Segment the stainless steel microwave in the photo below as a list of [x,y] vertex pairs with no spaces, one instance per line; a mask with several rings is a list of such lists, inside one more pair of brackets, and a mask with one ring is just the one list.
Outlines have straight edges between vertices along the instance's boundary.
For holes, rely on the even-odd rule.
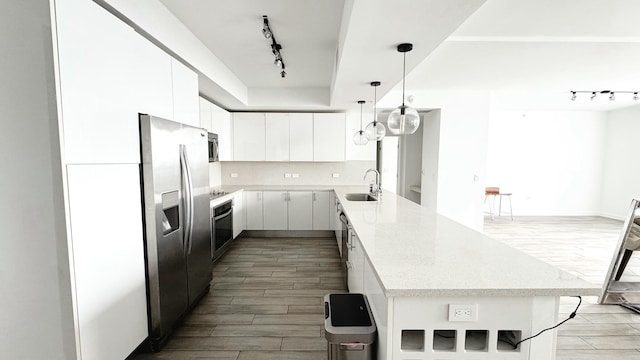
[[218,139],[218,135],[213,133],[208,133],[208,150],[209,162],[215,162],[219,161],[219,152]]

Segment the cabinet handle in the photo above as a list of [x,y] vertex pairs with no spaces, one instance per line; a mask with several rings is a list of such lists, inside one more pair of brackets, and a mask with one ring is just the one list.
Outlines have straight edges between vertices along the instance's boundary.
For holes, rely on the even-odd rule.
[[257,198],[258,200],[262,200],[262,192],[257,192]]
[[312,194],[312,200],[314,201],[318,200],[316,198],[316,194],[314,191]]

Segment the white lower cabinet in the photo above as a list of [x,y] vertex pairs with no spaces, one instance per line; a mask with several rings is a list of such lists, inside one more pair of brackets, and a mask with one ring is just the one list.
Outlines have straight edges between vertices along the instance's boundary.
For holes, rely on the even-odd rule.
[[348,249],[348,290],[352,293],[364,293],[364,253],[358,237],[353,229],[349,230]]
[[264,220],[264,230],[312,230],[312,192],[308,191],[263,191],[264,200],[263,204]]
[[290,191],[288,194],[288,230],[312,230],[313,224],[313,192],[307,191]]
[[288,226],[287,207],[287,199],[288,193],[280,191],[265,191],[263,194],[263,198],[264,230],[287,230]]
[[242,191],[241,191],[234,195],[233,200],[233,238],[236,238],[245,228],[245,208],[243,198],[244,200],[244,195]]
[[312,230],[331,230],[330,217],[331,219],[330,213],[331,209],[330,202],[330,191],[314,191],[312,195],[313,195],[313,203],[312,207],[313,211]]
[[262,191],[244,191],[245,206],[246,230],[264,230],[263,211],[263,195]]

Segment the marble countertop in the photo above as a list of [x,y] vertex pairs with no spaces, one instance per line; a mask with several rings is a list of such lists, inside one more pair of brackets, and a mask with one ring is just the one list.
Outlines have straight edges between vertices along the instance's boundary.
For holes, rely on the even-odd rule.
[[236,191],[247,190],[334,190],[363,247],[364,252],[370,263],[387,296],[544,296],[599,295],[601,288],[520,251],[486,235],[429,210],[395,194],[385,191],[377,202],[347,201],[344,195],[348,193],[368,193],[367,186],[284,186],[234,186],[224,187],[229,194],[214,200],[222,202],[232,197]]

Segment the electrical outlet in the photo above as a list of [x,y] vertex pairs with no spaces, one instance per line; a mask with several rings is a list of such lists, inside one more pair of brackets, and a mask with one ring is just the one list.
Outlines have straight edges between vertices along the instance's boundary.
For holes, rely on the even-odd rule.
[[299,178],[299,174],[297,173],[293,173],[292,176],[294,178]]
[[338,173],[333,173],[332,176],[334,178],[339,178],[340,176],[340,174]]
[[476,304],[471,305],[467,305],[449,304],[449,318],[448,316],[449,321],[460,321],[464,322],[473,321],[478,321],[478,312]]
[[291,173],[285,173],[284,176],[286,178],[291,178]]
[[232,178],[238,178],[238,173],[231,173],[230,176]]

